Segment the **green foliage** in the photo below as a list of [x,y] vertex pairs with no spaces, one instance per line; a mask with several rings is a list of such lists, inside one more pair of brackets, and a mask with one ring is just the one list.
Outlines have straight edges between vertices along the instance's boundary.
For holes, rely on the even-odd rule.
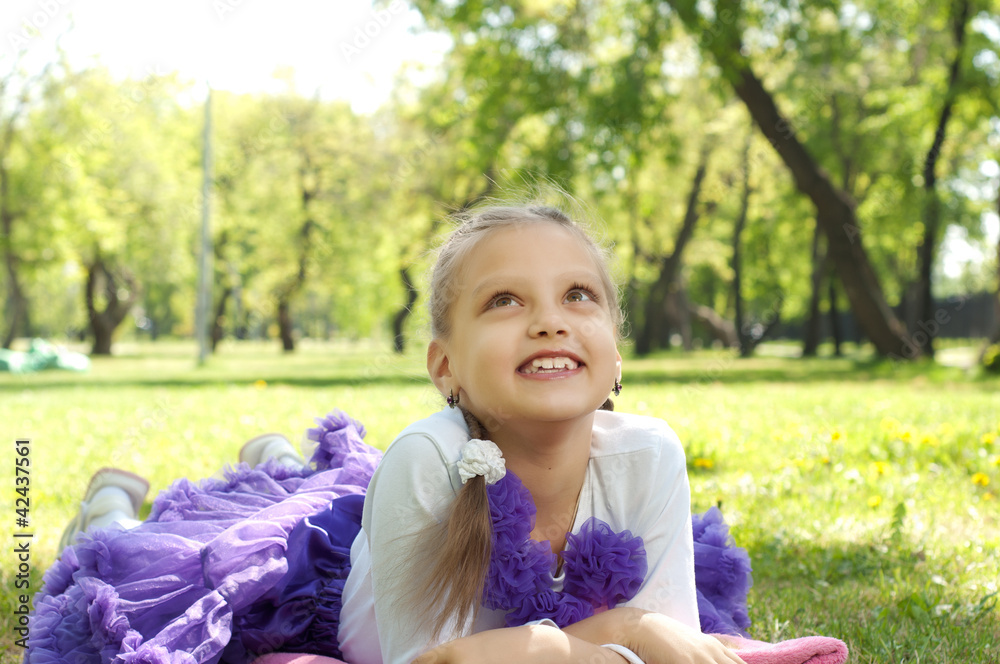
[[988,371],[992,373],[1000,373],[1000,344],[993,344],[988,347],[983,355],[982,366]]
[[[955,53],[950,24],[953,3],[937,0],[917,6],[890,0],[792,3],[784,0],[668,4],[634,0],[581,4],[555,0],[415,2],[430,28],[448,33],[455,44],[434,76],[418,87],[403,80],[385,108],[365,117],[343,103],[306,98],[287,84],[280,93],[247,95],[216,92],[213,98],[215,302],[229,289],[232,299],[224,314],[226,329],[272,334],[278,301],[288,296],[300,334],[387,337],[388,322],[406,300],[399,271],[423,272],[430,250],[446,229],[444,215],[523,183],[552,182],[586,201],[614,246],[633,305],[644,298],[677,234],[700,153],[710,151],[696,229],[680,277],[692,300],[732,319],[732,240],[746,169],[751,189],[743,246],[742,287],[749,319],[801,319],[808,312],[814,210],[797,191],[788,171],[753,125],[719,66],[704,50],[714,45],[742,46],[811,154],[855,204],[864,242],[890,304],[900,303],[916,277],[924,207],[922,169],[947,89],[948,65]],[[5,155],[13,210],[18,216],[10,240],[28,290],[35,333],[68,334],[85,324],[81,288],[95,251],[135,275],[143,296],[135,317],[151,319],[160,335],[192,334],[201,183],[202,93],[168,73],[121,81],[99,66],[76,72],[59,63],[42,79]],[[943,238],[950,229],[982,243],[984,215],[995,207],[995,175],[982,165],[996,158],[1000,46],[995,39],[998,9],[993,0],[976,6],[961,64],[961,81],[938,166]],[[994,287],[992,264],[988,262],[953,281],[935,274],[938,296]],[[741,158],[749,136],[749,165]]]

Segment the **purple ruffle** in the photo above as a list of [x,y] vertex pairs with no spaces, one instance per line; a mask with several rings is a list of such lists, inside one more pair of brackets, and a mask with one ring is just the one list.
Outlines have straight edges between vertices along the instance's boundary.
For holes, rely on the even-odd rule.
[[535,523],[536,509],[531,494],[519,479],[509,470],[500,480],[488,487],[488,500],[490,508],[495,547],[500,540],[503,547],[512,546],[528,538]]
[[724,523],[721,511],[714,506],[701,515],[694,515],[692,521],[694,541],[695,575],[702,632],[746,636],[745,630],[750,624],[747,608],[747,595],[752,583],[750,559],[745,549],[735,546],[729,534],[728,526]]
[[548,618],[561,627],[571,625],[593,615],[593,607],[587,602],[571,594],[564,592],[556,592],[550,588],[524,598],[524,603],[506,615],[505,624],[510,627],[522,625],[530,621]]
[[[290,595],[281,596],[279,589],[288,587],[288,579],[314,576],[312,610],[298,621],[296,628],[334,643],[343,581],[349,567],[349,543],[360,526],[360,503],[381,453],[361,442],[364,427],[336,412],[320,420],[313,431],[319,444],[312,461],[316,469],[292,470],[272,460],[250,469],[245,463],[228,470],[224,479],[208,479],[197,484],[181,479],[156,497],[150,519],[128,532],[116,526],[81,537],[45,575],[43,589],[36,595],[27,660],[44,664],[84,664],[115,661],[143,664],[248,661],[247,654],[255,652],[238,637],[254,626],[248,616],[257,615],[262,604],[278,611]],[[322,521],[334,501],[353,500],[341,531],[332,535],[329,549],[340,547],[340,566],[310,565],[306,570],[294,568],[307,556],[289,555],[289,539],[308,516]]]
[[646,557],[641,538],[634,536],[627,530],[617,533],[607,524],[595,518],[588,519],[577,534],[567,534],[567,546],[564,552],[565,580],[563,592],[553,591],[551,571],[557,561],[548,544],[530,539],[536,512],[530,493],[513,473],[508,471],[502,479],[487,489],[493,528],[493,546],[488,574],[484,590],[484,605],[488,608],[508,611],[505,621],[508,626],[520,625],[530,621],[549,618],[562,628],[592,615],[597,608],[611,607],[632,598],[638,590],[647,570]]
[[609,525],[595,518],[589,518],[577,534],[567,534],[567,548],[563,555],[566,570],[565,591],[588,600],[595,609],[613,607],[634,597],[638,591],[647,572],[647,562],[642,539],[634,536],[627,530],[620,533],[614,532]]
[[366,432],[364,425],[340,411],[333,411],[324,417],[315,419],[317,427],[307,429],[306,438],[318,444],[311,458],[311,466],[319,472],[335,468],[345,469],[349,472],[355,470],[360,471],[359,475],[370,477],[369,468],[374,467],[381,458],[381,453],[363,442]]

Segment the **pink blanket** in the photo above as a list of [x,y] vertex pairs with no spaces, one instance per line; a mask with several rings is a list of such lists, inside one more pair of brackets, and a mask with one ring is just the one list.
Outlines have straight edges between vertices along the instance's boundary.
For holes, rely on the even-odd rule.
[[[714,635],[730,648],[747,664],[843,664],[848,658],[848,649],[843,642],[833,638],[818,636],[814,636],[788,640],[774,644],[731,636]],[[285,653],[275,653],[257,658],[253,664],[344,664],[341,660],[317,655]]]
[[842,664],[848,659],[848,650],[846,644],[837,639],[820,636],[812,636],[771,643],[730,636],[714,635],[730,648],[747,664]]

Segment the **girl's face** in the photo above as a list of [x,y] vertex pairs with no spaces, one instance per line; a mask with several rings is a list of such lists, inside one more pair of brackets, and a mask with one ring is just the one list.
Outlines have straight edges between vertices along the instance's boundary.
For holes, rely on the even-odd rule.
[[619,374],[620,361],[609,306],[613,296],[602,289],[599,269],[581,240],[554,222],[523,223],[494,231],[467,254],[454,287],[461,290],[451,309],[451,333],[447,339],[434,339],[428,351],[428,369],[438,388],[446,395],[452,390],[461,397],[461,402],[490,429],[514,421],[562,421],[592,414],[605,401]]

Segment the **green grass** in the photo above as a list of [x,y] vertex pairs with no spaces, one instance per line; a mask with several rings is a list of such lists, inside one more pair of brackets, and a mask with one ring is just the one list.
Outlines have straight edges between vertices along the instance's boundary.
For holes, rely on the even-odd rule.
[[[751,551],[755,583],[750,597],[751,635],[767,641],[824,633],[844,639],[852,650],[851,662],[1000,662],[1000,611],[997,607],[1000,560],[1000,380],[967,375],[963,370],[924,364],[898,366],[861,359],[790,360],[777,351],[748,361],[712,351],[628,361],[618,409],[664,417],[677,430],[688,451],[694,509],[720,504],[738,543]],[[205,477],[234,460],[242,441],[264,431],[280,431],[296,440],[316,416],[339,407],[367,424],[370,442],[383,448],[404,425],[439,408],[442,402],[425,377],[420,350],[401,358],[370,345],[306,345],[285,357],[271,344],[228,345],[202,368],[195,367],[193,346],[183,343],[120,345],[118,357],[95,360],[89,374],[46,373],[26,376],[0,375],[0,421],[11,461],[14,437],[31,437],[32,590],[40,588],[42,574],[56,555],[56,544],[93,471],[108,464],[135,470],[150,478],[154,494],[178,476]],[[0,601],[4,634],[0,662],[17,662],[22,652],[13,646],[14,562],[9,536],[2,562]],[[11,463],[0,507],[14,533],[14,472]]]

